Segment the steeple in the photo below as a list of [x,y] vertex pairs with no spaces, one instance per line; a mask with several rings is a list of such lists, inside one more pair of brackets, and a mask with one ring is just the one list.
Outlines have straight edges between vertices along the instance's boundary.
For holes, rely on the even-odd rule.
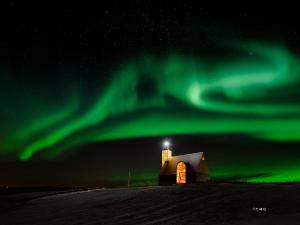
[[163,144],[162,157],[162,167],[164,166],[165,162],[169,160],[172,156],[172,152],[169,147],[170,147],[170,142],[166,140]]

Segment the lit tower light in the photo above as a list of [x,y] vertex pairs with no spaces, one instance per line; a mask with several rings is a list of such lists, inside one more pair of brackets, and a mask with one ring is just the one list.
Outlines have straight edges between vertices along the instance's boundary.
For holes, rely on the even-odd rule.
[[166,142],[165,140],[163,144],[162,157],[162,167],[164,166],[165,162],[169,160],[172,156],[172,151],[170,149],[170,143],[167,139]]

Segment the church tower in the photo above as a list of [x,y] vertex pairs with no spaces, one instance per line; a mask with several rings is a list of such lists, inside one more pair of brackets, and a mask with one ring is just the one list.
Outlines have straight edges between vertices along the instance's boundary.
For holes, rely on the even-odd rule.
[[169,141],[165,141],[163,144],[162,159],[162,167],[164,166],[165,162],[169,160],[172,156],[172,152],[169,147],[170,147],[170,145]]

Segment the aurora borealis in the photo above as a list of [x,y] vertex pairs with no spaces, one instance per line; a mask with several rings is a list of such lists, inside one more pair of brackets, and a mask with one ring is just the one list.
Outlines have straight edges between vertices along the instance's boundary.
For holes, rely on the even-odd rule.
[[[165,57],[159,58],[148,55],[129,60],[113,73],[113,78],[104,89],[97,94],[96,101],[78,115],[83,98],[78,97],[81,93],[74,93],[67,102],[62,110],[59,106],[49,113],[42,114],[41,118],[37,117],[24,122],[25,126],[18,126],[14,129],[12,134],[8,134],[4,142],[13,150],[17,150],[20,160],[28,160],[35,152],[44,151],[47,156],[56,155],[74,146],[91,142],[119,139],[180,134],[208,134],[241,133],[260,138],[277,141],[300,140],[299,121],[300,107],[296,101],[287,101],[287,98],[297,97],[297,86],[293,86],[300,80],[299,58],[283,47],[249,43],[244,43],[232,49],[238,51],[237,56],[225,62],[221,59],[209,62],[199,57],[183,56],[174,53]],[[45,134],[40,137],[30,141],[31,137],[40,133]],[[3,151],[9,151],[8,147],[2,146]],[[286,88],[289,93],[282,91]]]
[[[299,58],[283,47],[249,43],[244,43],[239,46],[234,46],[233,50],[239,51],[236,56],[225,62],[220,59],[213,62],[207,61],[198,57],[181,56],[174,53],[162,58],[158,58],[148,55],[129,60],[113,72],[112,81],[108,83],[104,90],[97,93],[96,100],[88,109],[81,109],[82,113],[77,113],[84,99],[79,97],[81,93],[75,93],[68,101],[62,111],[59,106],[53,112],[42,114],[41,118],[32,118],[24,122],[25,126],[17,126],[12,135],[8,134],[2,151],[16,151],[20,160],[28,160],[37,152],[44,152],[46,157],[57,157],[60,153],[78,145],[94,142],[118,139],[185,134],[227,134],[234,133],[245,134],[255,138],[276,141],[294,141],[300,139],[299,122],[300,107],[296,101],[287,101],[287,99],[297,97],[297,86],[293,86],[300,80]],[[31,140],[31,136],[43,133],[41,137]]]
[[[84,150],[86,145],[110,141],[135,140],[139,139],[172,137],[188,135],[231,136],[240,135],[255,142],[279,144],[300,142],[300,107],[299,103],[300,65],[299,52],[291,48],[285,40],[278,40],[270,42],[257,38],[246,38],[234,40],[225,37],[212,39],[209,46],[213,46],[211,53],[208,47],[191,51],[190,47],[179,47],[175,45],[158,52],[150,48],[138,47],[134,53],[126,52],[99,69],[89,70],[85,76],[80,76],[74,67],[45,71],[43,68],[37,72],[24,69],[16,74],[2,65],[0,81],[0,99],[1,103],[0,126],[0,155],[3,162],[7,159],[16,161],[47,160],[55,160],[74,149]],[[238,170],[241,174],[264,173],[273,175],[243,179],[250,182],[300,181],[300,168],[296,159],[287,152],[286,160],[279,166],[280,157],[274,157],[271,164],[259,159],[255,164],[255,169],[248,163],[229,165],[214,165],[212,171],[214,177],[234,176]],[[97,62],[105,61],[105,57],[101,56]],[[190,37],[197,46],[195,38]],[[105,152],[105,148],[98,150]],[[30,75],[31,72],[39,75]]]

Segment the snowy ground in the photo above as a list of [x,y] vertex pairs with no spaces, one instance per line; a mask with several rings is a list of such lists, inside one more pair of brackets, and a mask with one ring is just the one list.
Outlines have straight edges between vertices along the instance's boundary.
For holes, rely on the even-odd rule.
[[58,192],[32,193],[21,194],[5,195],[0,195],[0,225],[13,225],[26,224],[35,225],[86,224],[90,225],[95,224],[144,224],[227,224],[248,225],[252,224],[259,225],[281,225],[300,224],[300,185],[274,185],[234,184],[205,184],[201,185],[181,186],[112,189],[99,189],[62,193]]

